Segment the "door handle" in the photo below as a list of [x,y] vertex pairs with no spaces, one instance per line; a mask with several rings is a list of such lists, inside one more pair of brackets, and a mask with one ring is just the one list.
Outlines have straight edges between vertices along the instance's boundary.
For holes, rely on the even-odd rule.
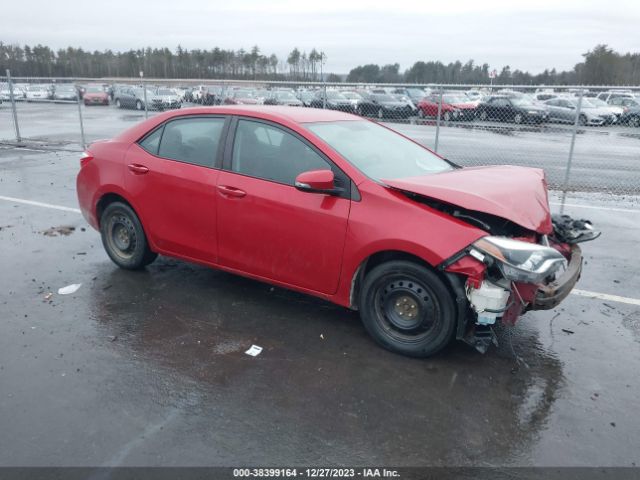
[[126,167],[135,174],[139,175],[141,174],[145,174],[149,172],[149,170],[146,166],[138,164],[130,164]]
[[218,185],[217,188],[219,192],[223,195],[231,197],[241,198],[245,196],[246,196],[246,192],[238,188],[225,185]]

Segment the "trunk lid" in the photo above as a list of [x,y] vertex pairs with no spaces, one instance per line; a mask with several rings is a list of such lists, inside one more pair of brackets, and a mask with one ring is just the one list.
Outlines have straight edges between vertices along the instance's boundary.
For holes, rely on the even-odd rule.
[[541,234],[551,234],[553,230],[549,208],[547,186],[543,169],[511,166],[489,166],[485,167],[469,167],[431,175],[381,181],[390,188],[420,195],[425,197],[469,210],[486,213],[509,220],[525,228]]

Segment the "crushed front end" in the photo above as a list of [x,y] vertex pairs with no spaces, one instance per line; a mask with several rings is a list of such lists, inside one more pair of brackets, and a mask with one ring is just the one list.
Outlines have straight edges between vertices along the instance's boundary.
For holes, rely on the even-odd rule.
[[552,216],[553,232],[547,235],[523,230],[510,235],[489,235],[481,238],[440,265],[440,269],[447,273],[466,277],[464,292],[468,305],[464,327],[459,329],[458,336],[484,353],[491,343],[497,343],[491,327],[498,321],[507,325],[513,325],[521,314],[529,310],[541,310],[554,308],[569,294],[580,277],[582,266],[582,255],[579,243],[595,239],[600,235],[587,220],[575,220],[565,214]]

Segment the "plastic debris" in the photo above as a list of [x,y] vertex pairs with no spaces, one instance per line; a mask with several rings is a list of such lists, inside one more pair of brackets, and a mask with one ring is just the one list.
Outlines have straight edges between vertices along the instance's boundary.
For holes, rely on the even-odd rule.
[[72,284],[58,289],[58,294],[61,295],[66,295],[75,293],[81,286],[83,284],[79,283],[77,284]]
[[49,292],[44,296],[44,299],[45,301],[50,300],[53,295],[53,293]]
[[262,352],[262,347],[256,345],[252,345],[245,353],[246,354],[254,357],[258,355]]

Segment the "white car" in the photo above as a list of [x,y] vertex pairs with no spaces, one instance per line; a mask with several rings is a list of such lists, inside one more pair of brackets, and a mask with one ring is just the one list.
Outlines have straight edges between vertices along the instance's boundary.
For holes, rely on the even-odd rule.
[[45,100],[49,99],[50,91],[46,86],[38,85],[32,85],[27,87],[26,96],[26,101],[32,101]]
[[589,102],[597,107],[602,110],[612,114],[616,117],[616,122],[624,112],[624,108],[620,106],[614,105],[609,104],[602,100],[598,98],[588,98]]
[[[11,99],[9,86],[6,82],[5,84],[0,85],[0,100],[5,101],[10,101]],[[23,88],[19,86],[14,84],[13,87],[13,94],[16,101],[24,100],[25,96],[25,92]]]

